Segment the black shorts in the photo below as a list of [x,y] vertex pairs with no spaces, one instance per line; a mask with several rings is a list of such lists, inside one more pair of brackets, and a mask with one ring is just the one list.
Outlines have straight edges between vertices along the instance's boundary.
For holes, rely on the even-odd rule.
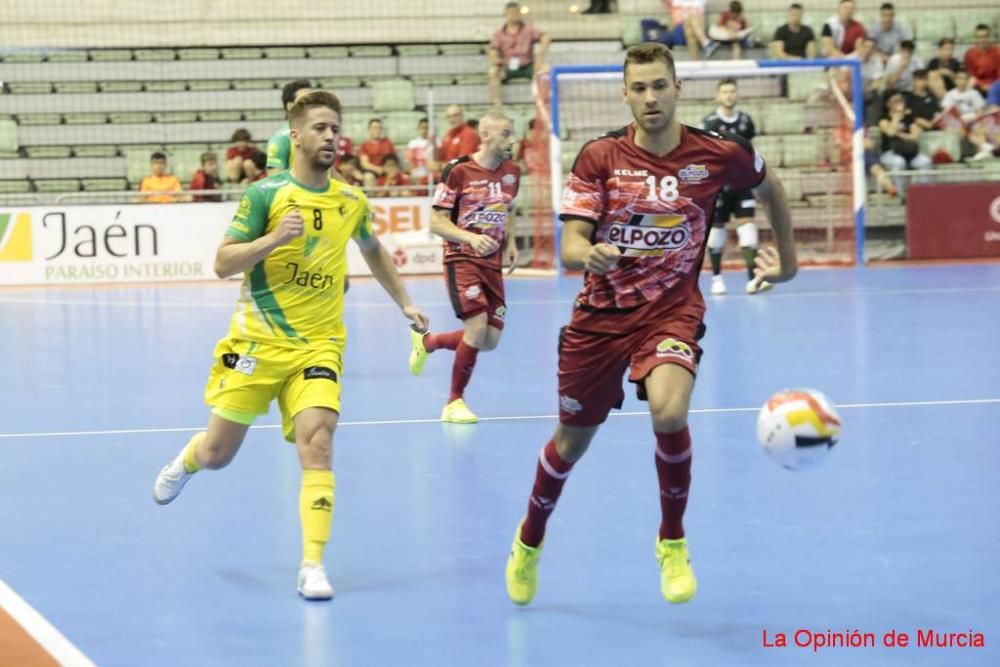
[[713,226],[724,227],[731,217],[739,219],[754,218],[756,202],[752,191],[748,190],[736,192],[726,188],[721,191],[717,197],[713,219]]

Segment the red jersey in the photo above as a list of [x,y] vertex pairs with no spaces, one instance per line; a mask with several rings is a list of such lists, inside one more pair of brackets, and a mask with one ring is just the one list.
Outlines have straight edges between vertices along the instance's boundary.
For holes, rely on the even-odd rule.
[[362,143],[359,150],[359,155],[367,156],[372,165],[376,166],[380,166],[387,155],[395,153],[395,147],[393,143],[390,139],[384,137],[377,140],[368,140]]
[[445,241],[444,263],[453,262],[462,259],[493,268],[502,269],[502,250],[507,222],[512,213],[514,200],[519,190],[520,169],[513,161],[505,160],[493,171],[480,166],[471,156],[466,155],[448,163],[436,188],[433,203],[434,208],[449,212],[451,221],[461,229],[488,235],[500,243],[500,248],[490,256],[480,256],[467,244]]
[[441,144],[441,156],[443,161],[447,162],[472,153],[478,150],[481,141],[478,133],[465,123],[455,128],[450,129],[443,138]]
[[560,219],[582,218],[594,223],[594,241],[617,245],[622,255],[617,267],[604,275],[585,274],[584,286],[577,298],[570,326],[583,330],[619,333],[630,331],[681,304],[690,303],[703,314],[705,306],[697,282],[717,194],[727,184],[735,191],[754,189],[765,177],[764,159],[743,139],[681,125],[681,142],[668,154],[659,158],[634,144],[635,124],[630,125],[586,144],[578,155],[562,197]]

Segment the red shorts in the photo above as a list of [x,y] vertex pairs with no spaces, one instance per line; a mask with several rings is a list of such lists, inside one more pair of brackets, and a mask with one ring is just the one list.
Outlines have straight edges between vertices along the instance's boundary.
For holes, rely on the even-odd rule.
[[482,313],[487,313],[487,325],[503,330],[506,310],[502,270],[489,268],[469,261],[456,261],[445,264],[445,278],[450,299],[456,315],[460,319],[465,320]]
[[685,313],[679,313],[674,316],[658,320],[627,334],[609,334],[577,330],[567,326],[560,332],[558,373],[559,421],[569,426],[586,427],[599,425],[605,421],[611,409],[621,407],[624,397],[622,377],[630,365],[629,381],[636,383],[639,400],[646,400],[644,381],[654,368],[663,364],[677,364],[696,374],[702,351],[698,343],[705,333],[705,327],[700,317]]

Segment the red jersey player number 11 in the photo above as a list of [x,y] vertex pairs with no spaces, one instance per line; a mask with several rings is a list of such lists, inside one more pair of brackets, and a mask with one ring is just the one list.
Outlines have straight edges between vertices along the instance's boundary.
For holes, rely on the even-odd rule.
[[681,125],[675,113],[681,87],[670,51],[660,44],[642,44],[628,50],[622,93],[635,121],[586,144],[577,157],[562,197],[560,217],[564,224],[561,257],[565,267],[587,271],[568,325],[560,331],[558,369],[559,426],[540,454],[526,514],[517,527],[506,569],[507,592],[514,604],[527,604],[535,597],[545,525],[576,462],[584,455],[599,427],[624,398],[622,379],[626,372],[639,397],[650,404],[661,517],[654,545],[662,595],[672,604],[690,601],[697,589],[683,524],[691,477],[692,449],[687,420],[690,398],[703,349],[705,302],[697,285],[717,196],[725,185],[735,190],[752,190],[764,204],[778,246],[758,253],[755,279],[778,283],[790,280],[798,270],[787,203],[778,178],[767,170],[764,160],[744,139]]

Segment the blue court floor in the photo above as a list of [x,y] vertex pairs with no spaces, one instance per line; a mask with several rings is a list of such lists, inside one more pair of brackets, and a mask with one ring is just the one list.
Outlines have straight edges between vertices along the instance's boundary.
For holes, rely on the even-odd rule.
[[[236,285],[0,290],[0,577],[98,665],[145,666],[594,665],[999,665],[1000,647],[1000,264],[803,271],[795,281],[761,297],[743,296],[741,274],[728,272],[730,295],[711,299],[702,371],[693,398],[694,478],[686,524],[700,592],[691,604],[671,607],[661,597],[653,549],[659,514],[650,422],[633,395],[607,424],[569,481],[549,528],[538,596],[528,609],[513,608],[504,594],[503,568],[512,533],[525,508],[538,451],[555,427],[555,346],[580,278],[509,280],[508,326],[499,350],[481,356],[466,399],[484,420],[476,426],[448,427],[436,421],[447,395],[452,354],[436,353],[419,379],[407,373],[408,336],[405,322],[373,282],[356,280],[348,297],[349,342],[341,426],[336,435],[337,508],[326,563],[338,596],[330,603],[305,603],[294,592],[300,545],[297,505],[299,476],[294,449],[281,441],[276,411],[259,421],[230,469],[199,474],[174,504],[159,508],[149,497],[157,471],[208,418],[201,396],[215,342],[226,330]],[[824,391],[841,409],[844,436],[823,467],[794,474],[770,463],[754,440],[756,409],[774,390],[807,385]],[[798,630],[911,634],[909,648],[795,648],[792,636]],[[457,328],[440,279],[412,279],[407,284],[438,330]],[[985,634],[985,648],[917,648],[917,630]],[[763,648],[764,634],[787,633],[790,648]]]

